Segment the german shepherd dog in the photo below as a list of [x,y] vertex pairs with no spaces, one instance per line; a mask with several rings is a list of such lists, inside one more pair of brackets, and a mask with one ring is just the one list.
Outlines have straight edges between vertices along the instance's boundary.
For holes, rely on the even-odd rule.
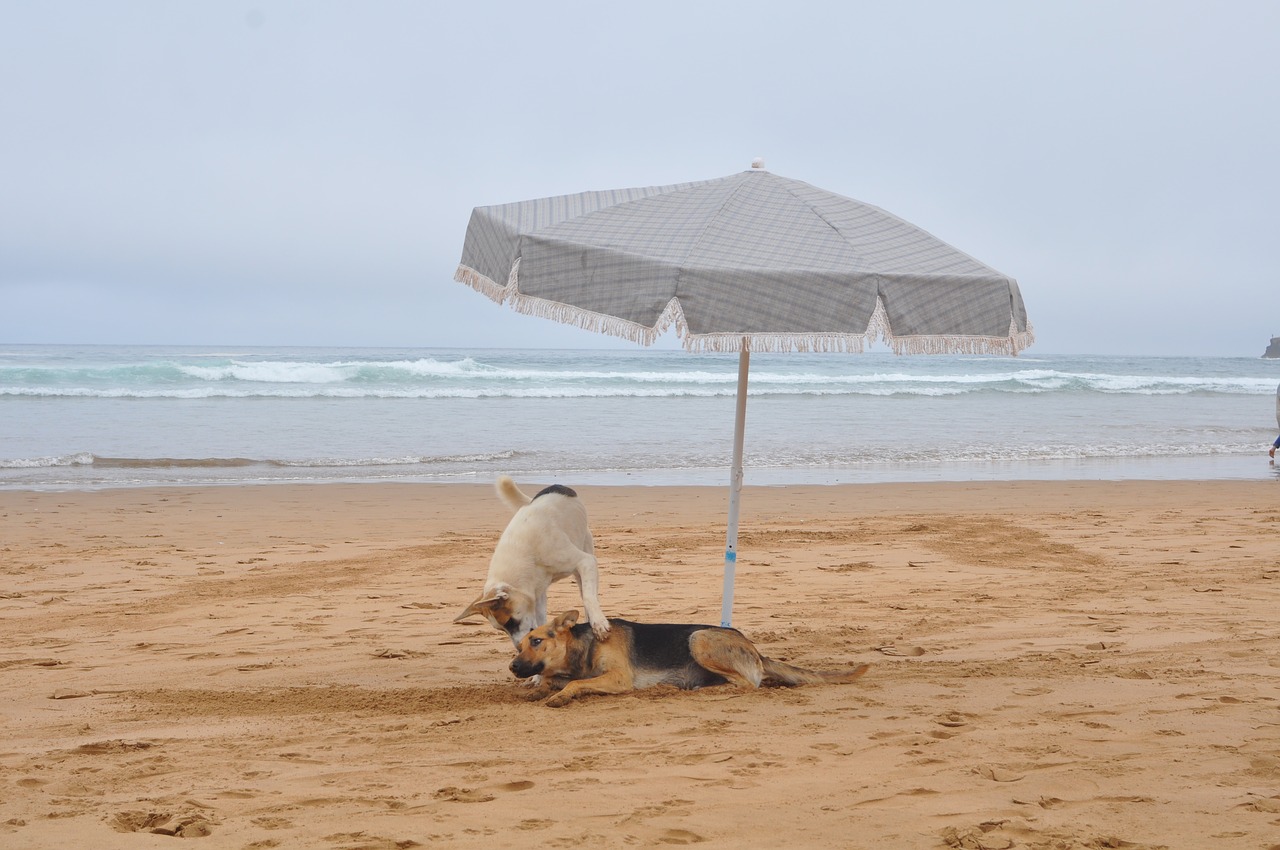
[[536,698],[551,693],[545,704],[557,708],[584,694],[618,694],[662,684],[688,689],[729,683],[742,687],[852,682],[862,676],[871,666],[865,663],[843,671],[824,672],[810,671],[762,656],[752,642],[736,629],[692,624],[640,624],[612,617],[610,637],[604,641],[597,640],[589,625],[577,625],[578,612],[574,609],[524,636],[509,668],[518,679],[541,676],[540,692],[535,692]]
[[525,634],[547,622],[547,589],[554,582],[572,575],[576,579],[587,616],[596,636],[603,640],[609,633],[609,624],[598,600],[598,566],[585,507],[575,491],[562,485],[552,485],[530,497],[520,490],[509,476],[500,476],[495,483],[497,494],[515,512],[496,545],[482,592],[453,622],[459,622],[475,615],[482,615],[496,628],[506,632],[517,647]]

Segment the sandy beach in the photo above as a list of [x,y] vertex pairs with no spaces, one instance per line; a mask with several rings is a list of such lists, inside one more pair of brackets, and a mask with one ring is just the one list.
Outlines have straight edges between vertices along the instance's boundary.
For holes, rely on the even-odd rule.
[[[226,848],[612,847],[696,844],[719,847],[1280,848],[1280,479],[1251,482],[1054,482],[746,488],[734,621],[767,655],[816,669],[871,661],[873,668],[858,684],[744,691],[728,687],[587,698],[557,710],[535,703],[507,671],[511,644],[489,625],[450,622],[478,591],[508,512],[487,485],[292,485],[0,493],[1,846],[14,848],[162,846],[168,835]],[[582,487],[602,564],[602,603],[609,614],[643,621],[715,622],[720,614],[725,488]],[[566,581],[551,590],[553,612],[577,606],[576,587]]]

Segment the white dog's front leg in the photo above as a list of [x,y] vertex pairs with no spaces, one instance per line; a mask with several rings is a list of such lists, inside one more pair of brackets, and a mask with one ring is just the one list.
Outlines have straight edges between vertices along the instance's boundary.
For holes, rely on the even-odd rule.
[[546,624],[548,619],[548,602],[546,592],[544,591],[536,597],[535,608],[534,621],[530,627],[530,630],[540,627]]
[[599,586],[597,561],[593,555],[584,554],[578,564],[576,576],[587,618],[596,637],[603,640],[608,636],[610,629],[609,622],[600,605],[598,595]]

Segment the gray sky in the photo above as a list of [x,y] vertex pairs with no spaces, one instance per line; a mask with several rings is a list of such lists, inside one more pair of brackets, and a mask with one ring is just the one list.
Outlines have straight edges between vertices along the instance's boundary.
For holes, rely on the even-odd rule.
[[773,172],[883,207],[1019,280],[1039,342],[1028,352],[1259,355],[1280,326],[1276,252],[1280,231],[1280,2],[1196,2],[980,2],[582,2],[181,2],[0,0],[0,342],[628,348],[632,344],[514,313],[452,281],[471,207],[554,194],[715,178],[743,170],[759,155]]

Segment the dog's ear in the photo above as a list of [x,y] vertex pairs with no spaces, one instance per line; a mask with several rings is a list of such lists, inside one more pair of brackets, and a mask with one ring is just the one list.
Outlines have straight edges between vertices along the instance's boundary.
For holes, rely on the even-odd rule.
[[559,616],[553,621],[552,626],[555,631],[570,629],[577,623],[579,614],[578,610],[571,610]]
[[459,615],[452,622],[457,623],[476,615],[483,615],[485,611],[494,608],[506,600],[507,596],[505,592],[500,591],[488,596],[482,595],[474,601]]

